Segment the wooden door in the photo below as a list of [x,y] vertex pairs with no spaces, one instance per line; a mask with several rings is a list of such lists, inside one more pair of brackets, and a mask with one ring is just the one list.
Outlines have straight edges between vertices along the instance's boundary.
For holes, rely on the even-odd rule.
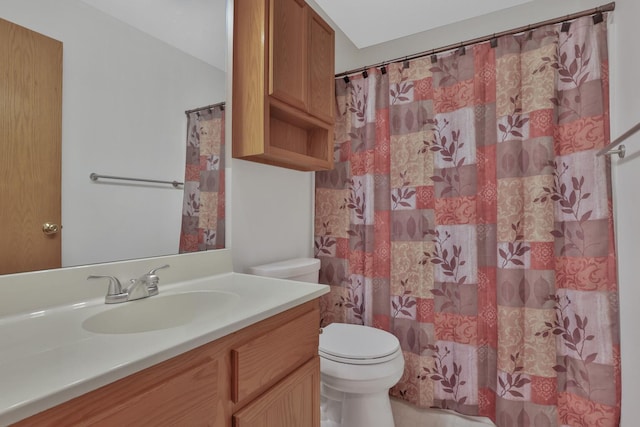
[[308,29],[309,57],[308,62],[309,84],[308,107],[309,113],[326,122],[333,124],[334,120],[335,80],[334,76],[335,72],[334,60],[335,56],[335,37],[333,29],[314,11],[309,8]]
[[251,403],[233,415],[233,427],[320,427],[320,397],[319,356],[315,357]]
[[304,111],[306,110],[307,94],[307,4],[301,0],[271,0],[270,7],[269,35],[270,39],[269,94],[292,106]]
[[61,226],[61,130],[62,108],[62,43],[4,20],[0,19],[0,213],[0,274],[61,267],[61,235],[57,234],[46,235],[42,229],[44,223],[52,223]]

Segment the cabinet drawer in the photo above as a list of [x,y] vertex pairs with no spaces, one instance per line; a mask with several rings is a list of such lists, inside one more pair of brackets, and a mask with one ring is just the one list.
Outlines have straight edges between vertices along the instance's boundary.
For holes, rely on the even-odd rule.
[[256,399],[233,416],[233,427],[256,427],[267,426],[290,427],[320,427],[320,379],[319,356],[315,357]]
[[263,391],[307,361],[317,354],[318,348],[319,310],[315,309],[290,322],[254,339],[232,349],[231,355],[233,372],[232,383],[232,399],[236,403]]

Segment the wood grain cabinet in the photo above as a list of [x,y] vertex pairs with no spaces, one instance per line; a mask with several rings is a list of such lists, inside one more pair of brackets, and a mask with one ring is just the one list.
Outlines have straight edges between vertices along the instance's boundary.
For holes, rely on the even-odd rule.
[[319,357],[316,356],[285,379],[250,404],[233,415],[234,427],[254,427],[299,426],[320,427],[320,420],[315,411],[315,407],[319,407],[320,403],[319,370]]
[[320,427],[320,379],[318,351],[319,313],[317,301],[311,301],[212,342],[93,391],[21,421],[15,425],[32,427],[64,425],[83,426],[162,426],[271,427]]
[[232,119],[233,157],[300,170],[324,170],[333,168],[334,82],[334,67],[335,41],[333,29],[311,8],[302,0],[234,0],[233,61],[233,110]]

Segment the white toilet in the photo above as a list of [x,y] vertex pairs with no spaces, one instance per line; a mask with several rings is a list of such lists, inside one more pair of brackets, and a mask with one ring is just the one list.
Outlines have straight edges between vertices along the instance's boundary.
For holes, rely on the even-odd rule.
[[[334,323],[324,327],[320,337],[319,348],[321,379],[321,405],[322,427],[393,427],[394,423],[387,391],[400,380],[404,369],[404,360],[398,339],[388,332],[371,327],[339,323]],[[299,258],[250,268],[248,272],[257,275],[317,283],[320,260],[311,258]]]

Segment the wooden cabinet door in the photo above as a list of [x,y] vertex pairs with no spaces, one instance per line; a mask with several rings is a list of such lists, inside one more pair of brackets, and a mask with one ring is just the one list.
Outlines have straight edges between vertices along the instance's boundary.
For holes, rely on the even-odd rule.
[[311,360],[276,385],[233,416],[234,427],[320,427],[320,387],[319,356],[314,356]]
[[219,373],[220,361],[207,354],[206,348],[202,347],[127,377],[28,418],[17,423],[14,427],[65,426],[89,426],[100,427],[123,426],[152,426],[156,427],[189,426],[197,427],[214,426],[226,427],[229,416],[225,419],[223,411],[218,411],[220,403],[218,390],[222,388],[223,374]]
[[334,102],[335,82],[334,78],[335,68],[334,64],[335,48],[334,31],[319,15],[309,8],[308,15],[308,46],[309,88],[308,109],[309,113],[322,120],[330,123],[334,123]]
[[302,110],[306,110],[308,84],[307,79],[307,6],[303,0],[271,0],[269,14],[269,65],[269,94],[274,97],[290,105]]

